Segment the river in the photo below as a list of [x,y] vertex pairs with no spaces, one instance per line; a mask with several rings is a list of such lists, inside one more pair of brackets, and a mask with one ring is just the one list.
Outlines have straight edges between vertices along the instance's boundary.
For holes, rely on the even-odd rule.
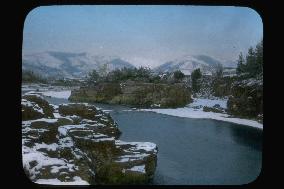
[[[149,111],[138,111],[124,106],[100,104],[95,103],[96,106],[108,111],[116,122],[117,122],[122,133],[120,139],[124,141],[153,142],[157,144],[158,148],[157,168],[152,184],[159,185],[237,185],[250,183],[256,179],[261,172],[262,162],[262,129],[252,127],[238,124],[210,119],[202,119],[179,117],[157,113]],[[51,97],[44,98],[53,104],[68,103],[68,99],[63,99]],[[29,89],[21,93],[29,91]]]
[[[152,184],[163,185],[237,185],[250,183],[256,179],[261,172],[262,158],[262,130],[255,128],[237,124],[209,119],[199,119],[185,118],[143,111],[136,111],[126,107],[114,105],[94,104],[98,107],[108,110],[112,117],[117,122],[122,133],[120,139],[126,141],[144,141],[153,142],[157,144],[159,150],[157,167],[154,179]],[[68,103],[67,99],[46,98],[49,102],[57,104],[62,103]]]

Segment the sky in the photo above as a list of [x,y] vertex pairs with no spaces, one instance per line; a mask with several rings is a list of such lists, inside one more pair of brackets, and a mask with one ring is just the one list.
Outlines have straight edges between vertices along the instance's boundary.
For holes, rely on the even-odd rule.
[[246,53],[247,49],[251,46],[255,46],[262,38],[263,34],[263,26],[261,18],[255,10],[244,7],[222,6],[209,6],[157,5],[150,6],[134,5],[130,6],[122,5],[82,5],[65,6],[44,6],[38,7],[29,12],[25,20],[23,34],[23,53],[32,53],[48,51],[79,52],[85,52],[93,54],[102,55],[118,56],[137,66],[145,66],[154,67],[171,60],[178,59],[184,56],[191,55],[207,55],[222,61],[236,61],[240,52]]

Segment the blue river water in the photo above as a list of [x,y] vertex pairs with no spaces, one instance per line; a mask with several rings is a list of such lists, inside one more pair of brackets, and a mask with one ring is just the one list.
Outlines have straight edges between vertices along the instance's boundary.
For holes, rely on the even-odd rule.
[[[226,122],[207,119],[198,119],[184,118],[154,113],[154,112],[133,111],[129,108],[125,107],[112,105],[96,104],[96,106],[109,110],[112,117],[117,122],[122,133],[120,139],[126,141],[145,141],[157,143],[158,149],[158,157],[156,173],[152,184],[159,185],[240,185],[252,182],[257,178],[261,171],[262,163],[262,130],[242,125]],[[51,98],[47,98],[48,101],[56,104],[69,102],[67,100]]]

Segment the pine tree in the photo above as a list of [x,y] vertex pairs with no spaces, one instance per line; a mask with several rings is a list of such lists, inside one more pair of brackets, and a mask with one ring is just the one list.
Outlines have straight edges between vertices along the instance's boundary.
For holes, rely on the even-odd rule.
[[194,93],[198,93],[200,89],[200,84],[199,80],[202,76],[200,69],[199,68],[195,70],[191,73],[192,85],[192,89]]
[[238,61],[237,72],[237,74],[246,73],[247,73],[249,77],[258,77],[258,76],[263,74],[263,40],[262,40],[256,45],[255,49],[252,47],[250,47],[246,56],[246,59],[244,60],[242,53],[240,53]]
[[257,75],[261,74],[262,76],[263,72],[263,40],[261,40],[261,42],[257,44],[255,51],[256,57],[256,69]]
[[94,70],[88,74],[88,79],[87,80],[88,84],[89,84],[93,85],[94,84],[98,81],[100,76],[99,75],[96,70]]
[[239,54],[239,57],[237,67],[237,71],[236,69],[237,74],[240,74],[244,72],[245,60],[244,60],[242,52]]
[[185,77],[184,73],[179,70],[176,70],[174,73],[174,78],[176,81],[180,81]]
[[256,70],[257,66],[256,61],[256,54],[254,49],[252,48],[254,47],[250,47],[248,51],[248,53],[246,57],[246,72],[250,75],[248,76],[252,76],[256,75]]

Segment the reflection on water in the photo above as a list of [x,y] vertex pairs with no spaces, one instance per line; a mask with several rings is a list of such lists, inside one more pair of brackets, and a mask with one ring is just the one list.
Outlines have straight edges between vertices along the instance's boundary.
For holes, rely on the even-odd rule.
[[254,149],[260,151],[262,151],[262,130],[255,128],[248,127],[244,126],[240,126],[232,129],[230,129],[230,132],[232,137],[234,141],[240,144]]

